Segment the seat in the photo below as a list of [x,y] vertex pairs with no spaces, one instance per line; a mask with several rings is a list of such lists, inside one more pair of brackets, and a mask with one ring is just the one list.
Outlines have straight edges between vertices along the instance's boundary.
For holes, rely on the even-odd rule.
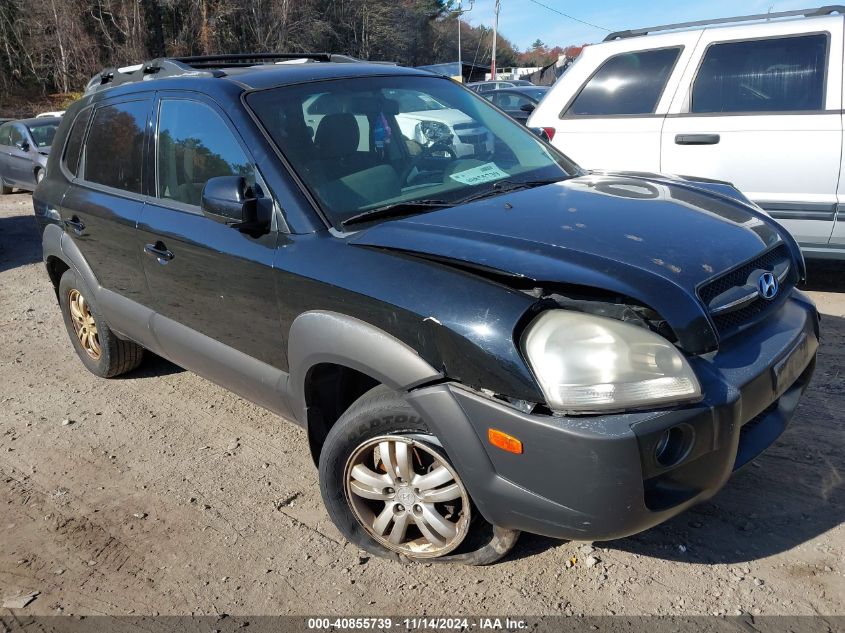
[[335,180],[361,170],[367,167],[360,158],[358,150],[360,139],[359,127],[354,115],[350,113],[336,113],[325,115],[320,122],[315,133],[314,145],[316,152],[316,157],[312,164],[312,169],[326,181]]

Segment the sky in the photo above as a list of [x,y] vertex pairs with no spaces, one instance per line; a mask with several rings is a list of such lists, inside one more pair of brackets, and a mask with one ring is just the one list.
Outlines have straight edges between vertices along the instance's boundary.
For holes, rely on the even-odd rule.
[[[807,8],[831,3],[811,0],[597,0],[591,2],[574,2],[566,0],[536,0],[542,4],[607,30],[588,26],[562,16],[530,0],[500,0],[499,30],[522,50],[528,49],[537,38],[550,46],[600,42],[608,32],[678,22],[762,13]],[[471,11],[464,15],[469,24],[492,27],[495,0],[476,0]],[[463,9],[468,9],[471,0],[462,0]]]

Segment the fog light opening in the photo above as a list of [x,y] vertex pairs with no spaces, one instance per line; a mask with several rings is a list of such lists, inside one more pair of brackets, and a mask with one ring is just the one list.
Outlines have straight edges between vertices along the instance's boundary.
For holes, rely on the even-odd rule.
[[692,446],[693,432],[691,428],[685,425],[678,425],[665,430],[661,435],[655,448],[655,459],[658,464],[663,467],[668,467],[676,465],[682,461],[687,455]]

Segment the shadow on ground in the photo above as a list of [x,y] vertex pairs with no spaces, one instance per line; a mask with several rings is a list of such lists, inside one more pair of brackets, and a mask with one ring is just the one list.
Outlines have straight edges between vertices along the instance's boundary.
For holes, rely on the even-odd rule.
[[38,230],[33,214],[8,217],[0,217],[0,272],[41,261],[41,245],[38,236]]

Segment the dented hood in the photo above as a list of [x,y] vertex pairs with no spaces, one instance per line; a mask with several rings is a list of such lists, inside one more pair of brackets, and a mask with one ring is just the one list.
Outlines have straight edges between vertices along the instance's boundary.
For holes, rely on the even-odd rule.
[[674,329],[682,347],[693,354],[715,349],[719,340],[695,291],[701,283],[759,254],[782,239],[779,226],[745,203],[681,180],[594,174],[379,224],[354,236],[352,244],[396,250],[533,281],[541,287],[545,284],[567,284],[597,288],[626,295],[658,311]]

